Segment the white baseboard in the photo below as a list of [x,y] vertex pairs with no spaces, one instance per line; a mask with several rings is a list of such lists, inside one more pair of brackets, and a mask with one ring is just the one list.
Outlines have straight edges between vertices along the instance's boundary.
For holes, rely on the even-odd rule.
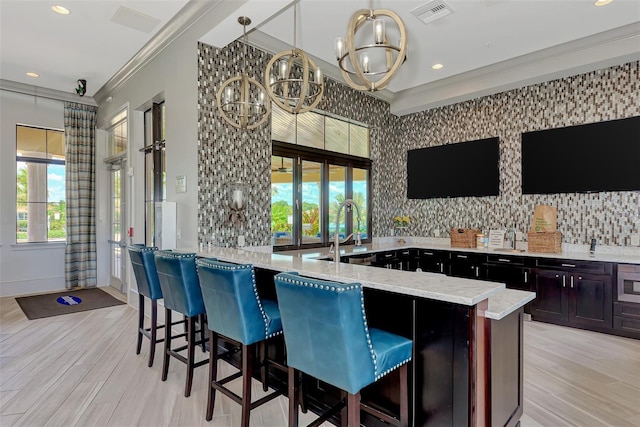
[[64,276],[54,276],[52,277],[48,277],[0,283],[0,297],[14,296],[18,296],[43,293],[55,291],[65,291],[65,282]]

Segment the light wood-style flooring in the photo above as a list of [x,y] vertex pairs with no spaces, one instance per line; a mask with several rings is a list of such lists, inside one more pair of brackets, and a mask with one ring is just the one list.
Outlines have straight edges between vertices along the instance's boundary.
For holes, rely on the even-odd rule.
[[[135,355],[137,311],[126,305],[31,321],[27,320],[12,297],[0,298],[0,426],[238,426],[241,408],[218,392],[213,422],[205,422],[207,366],[197,368],[191,397],[183,398],[185,366],[173,359],[167,382],[160,381],[162,343],[158,347],[154,367],[147,368],[148,339],[144,341],[141,355]],[[521,426],[640,426],[640,341],[534,322],[525,322],[525,331],[524,414]],[[252,411],[251,426],[277,427],[286,425],[287,401],[282,396]],[[221,360],[219,369],[225,373],[234,370]],[[255,381],[254,396],[262,396],[261,386]],[[301,424],[310,421],[311,414],[301,417]],[[204,353],[198,351],[198,358],[207,358]]]

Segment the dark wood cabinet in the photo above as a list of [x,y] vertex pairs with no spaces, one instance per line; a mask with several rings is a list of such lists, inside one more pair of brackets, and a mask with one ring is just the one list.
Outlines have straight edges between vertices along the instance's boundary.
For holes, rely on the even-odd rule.
[[[610,330],[612,326],[613,315],[612,304],[612,276],[608,274],[596,274],[586,273],[574,270],[575,263],[571,263],[570,270],[555,270],[535,269],[535,286],[536,298],[533,304],[532,315],[534,320],[539,320],[602,331]],[[603,265],[598,267],[589,265],[588,271],[609,271],[608,267]]]
[[391,269],[401,269],[402,264],[398,258],[397,251],[387,251],[381,252],[376,253],[376,259],[372,263],[373,266],[386,268]]
[[415,271],[418,267],[418,249],[402,249],[397,251],[396,251],[401,270],[410,271]]
[[535,288],[536,296],[531,313],[535,320],[540,320],[566,322],[568,321],[568,293],[566,287],[566,276],[564,272],[555,270],[535,270]]
[[[530,259],[523,257],[498,254],[488,254],[484,269],[485,275],[484,279],[490,281],[504,283],[508,289],[512,289],[528,291],[531,291],[532,270],[529,266]],[[524,307],[524,313],[531,313],[531,302]]]
[[418,266],[422,271],[446,274],[448,271],[448,264],[449,254],[447,251],[431,250],[419,249],[419,257]]
[[484,257],[486,256],[472,253],[461,253],[453,252],[450,254],[449,267],[449,275],[456,277],[479,279],[484,278],[485,274],[484,269]]
[[[371,265],[386,268],[440,273],[456,277],[477,279],[505,283],[507,288],[536,292],[536,299],[524,307],[524,312],[531,314],[533,319],[563,325],[636,338],[640,338],[640,315],[635,304],[614,303],[614,263],[606,262],[562,259],[542,257],[538,258],[512,254],[488,253],[412,248],[357,255],[371,260]],[[350,262],[349,257],[342,257],[342,262]],[[630,315],[629,311],[637,315]]]
[[575,324],[582,324],[588,326],[594,326],[608,329],[612,327],[612,299],[613,287],[612,276],[577,273],[569,275],[569,320]]
[[621,334],[633,338],[640,339],[640,304],[617,301],[613,303],[614,314],[613,321],[613,328]]
[[491,254],[487,256],[485,268],[485,280],[505,283],[506,288],[530,291],[531,287],[530,285],[531,275],[531,270],[527,265],[524,257],[518,257],[499,255],[493,255]]

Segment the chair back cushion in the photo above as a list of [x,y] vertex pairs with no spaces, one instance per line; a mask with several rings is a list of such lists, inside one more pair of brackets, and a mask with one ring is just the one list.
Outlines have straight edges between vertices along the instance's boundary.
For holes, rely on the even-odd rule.
[[142,295],[153,300],[157,300],[163,298],[162,291],[160,287],[154,257],[155,250],[156,252],[158,247],[150,247],[140,244],[133,244],[128,247],[129,254],[137,284],[138,292]]
[[196,254],[192,253],[181,253],[166,251],[155,251],[155,259],[158,276],[164,299],[164,303],[165,307],[190,317],[205,313],[195,262],[196,258]]
[[[277,306],[272,304],[265,308],[259,297],[252,265],[241,265],[217,261],[210,259],[198,259],[197,266],[203,298],[206,309],[209,329],[246,345],[264,340],[282,331]],[[273,311],[271,305],[276,306]]]
[[377,376],[374,352],[369,335],[364,309],[364,302],[361,284],[357,283],[344,284],[301,277],[294,273],[281,273],[275,276],[275,283],[285,339],[288,365],[351,393],[357,393],[365,386],[374,382]]

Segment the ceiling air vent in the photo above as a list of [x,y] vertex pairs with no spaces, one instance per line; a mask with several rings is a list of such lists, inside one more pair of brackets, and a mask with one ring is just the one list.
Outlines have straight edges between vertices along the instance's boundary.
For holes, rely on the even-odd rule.
[[411,13],[419,19],[426,24],[428,24],[436,20],[453,13],[453,9],[449,6],[442,0],[432,0],[427,3],[412,10],[411,9]]

